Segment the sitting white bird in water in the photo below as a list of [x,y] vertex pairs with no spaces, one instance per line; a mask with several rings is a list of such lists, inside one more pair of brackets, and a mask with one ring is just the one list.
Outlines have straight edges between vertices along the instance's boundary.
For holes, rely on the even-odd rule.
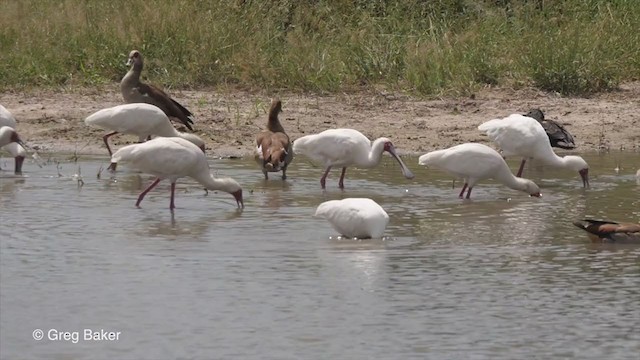
[[498,152],[485,145],[476,143],[466,143],[442,150],[433,151],[419,157],[419,165],[430,166],[444,170],[457,177],[464,179],[464,185],[459,195],[461,199],[468,186],[466,198],[470,199],[470,194],[475,184],[482,179],[492,178],[513,189],[526,192],[532,196],[540,197],[540,191],[538,186],[530,180],[516,177],[512,174],[507,164]]
[[389,217],[382,207],[373,200],[366,198],[347,198],[340,200],[332,200],[324,202],[318,206],[314,216],[325,218],[332,226],[337,231],[342,235],[351,238],[381,238],[389,221]]
[[585,188],[589,186],[588,172],[589,166],[582,157],[569,155],[562,157],[557,156],[552,149],[549,138],[542,125],[536,120],[532,118],[518,114],[514,114],[502,119],[493,119],[482,124],[477,128],[486,133],[493,142],[497,144],[503,152],[504,156],[519,156],[523,158],[519,169],[516,176],[521,177],[526,159],[536,159],[544,164],[567,169],[577,171],[581,177]]
[[174,202],[175,186],[177,179],[188,176],[196,180],[208,190],[219,190],[227,192],[233,195],[239,207],[244,207],[241,186],[232,178],[214,178],[210,172],[206,157],[198,147],[189,141],[177,137],[167,138],[159,137],[147,142],[125,146],[112,155],[112,162],[116,163],[122,161],[129,162],[136,168],[143,172],[151,174],[157,177],[139,196],[136,204],[138,208],[145,195],[163,179],[168,179],[171,183],[171,193],[170,210],[175,208]]

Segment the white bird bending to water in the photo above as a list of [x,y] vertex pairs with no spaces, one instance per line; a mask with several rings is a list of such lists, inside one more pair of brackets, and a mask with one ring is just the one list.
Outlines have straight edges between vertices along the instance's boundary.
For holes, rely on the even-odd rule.
[[[4,145],[3,148],[10,153],[15,160],[14,173],[17,175],[22,174],[22,165],[27,154],[25,148],[21,145],[15,142],[11,142],[11,143]],[[17,122],[15,118],[4,106],[0,105],[0,127],[6,126],[14,129],[15,131],[17,124]]]
[[360,132],[352,129],[329,129],[317,134],[308,135],[293,141],[293,153],[305,155],[315,161],[321,162],[325,166],[325,171],[320,181],[322,189],[325,189],[326,179],[330,170],[334,166],[343,167],[339,183],[339,188],[344,188],[344,178],[346,169],[349,165],[364,168],[374,168],[380,161],[384,151],[389,152],[399,163],[404,176],[409,179],[414,177],[413,173],[409,170],[397,154],[394,146],[388,138],[379,138],[372,142]]
[[325,218],[332,226],[337,231],[344,236],[352,238],[381,238],[388,223],[389,217],[382,207],[372,200],[367,198],[347,198],[340,200],[333,200],[324,202],[318,206],[314,216]]
[[582,179],[584,188],[589,186],[588,173],[589,166],[582,157],[569,155],[562,157],[557,156],[553,151],[548,137],[542,125],[536,120],[532,118],[518,114],[514,114],[502,119],[494,119],[481,124],[478,129],[485,132],[502,150],[505,156],[509,156],[514,155],[523,157],[519,170],[516,176],[521,177],[526,159],[536,159],[547,165],[578,171]]
[[[170,137],[179,137],[187,140],[195,144],[204,152],[205,150],[205,144],[203,140],[194,134],[182,133],[176,130],[165,113],[157,106],[145,103],[131,103],[103,109],[96,112],[89,116],[85,120],[85,124],[99,127],[113,131],[103,136],[103,140],[111,157],[113,155],[108,142],[108,138],[119,133],[129,134],[138,136],[141,143],[151,136]],[[110,169],[115,171],[116,163],[111,163]]]
[[13,128],[7,126],[4,126],[0,127],[0,147],[4,146],[8,144],[13,143],[23,144],[18,134]]
[[151,174],[157,177],[139,196],[136,204],[138,208],[145,195],[163,179],[168,179],[171,183],[171,193],[170,210],[175,208],[174,202],[175,186],[177,179],[184,177],[191,177],[211,191],[219,190],[227,192],[233,195],[239,207],[244,207],[241,187],[236,181],[230,178],[214,178],[211,173],[204,153],[194,144],[184,139],[177,137],[167,138],[159,137],[147,142],[125,146],[112,155],[112,162],[126,161],[143,172]]
[[446,149],[434,151],[430,152],[419,157],[419,165],[432,166],[446,171],[453,175],[464,179],[465,183],[458,197],[462,198],[465,190],[468,188],[466,198],[470,199],[470,194],[475,184],[482,179],[492,178],[498,181],[504,185],[513,189],[525,192],[532,196],[539,197],[540,193],[539,187],[533,182],[527,179],[515,177],[511,172],[507,164],[498,152],[485,145],[476,143],[466,143]]

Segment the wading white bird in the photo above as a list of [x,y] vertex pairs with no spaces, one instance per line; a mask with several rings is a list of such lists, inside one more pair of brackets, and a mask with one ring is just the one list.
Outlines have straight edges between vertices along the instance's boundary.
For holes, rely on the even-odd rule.
[[[113,131],[102,136],[110,156],[114,155],[109,145],[108,138],[119,133],[129,134],[138,136],[141,143],[151,136],[170,137],[179,137],[187,140],[198,146],[204,153],[205,149],[205,144],[203,140],[194,134],[180,132],[176,130],[164,112],[156,106],[144,103],[131,103],[103,109],[92,114],[85,119],[85,124],[100,127],[104,129]],[[112,162],[109,169],[116,170],[116,163]]]
[[18,134],[13,128],[7,126],[4,126],[0,127],[0,147],[4,146],[8,144],[13,143],[23,144]]
[[[15,161],[14,172],[17,176],[18,175],[22,174],[22,165],[27,154],[25,148],[21,145],[15,142],[12,142],[2,147],[11,154]],[[15,129],[17,125],[16,119],[4,106],[0,105],[0,127],[4,126],[9,127]]]
[[475,184],[482,179],[493,178],[504,185],[513,189],[525,192],[536,197],[540,197],[540,191],[538,186],[530,180],[516,177],[512,174],[506,162],[498,152],[491,148],[485,145],[476,143],[466,143],[446,149],[434,151],[430,152],[419,157],[419,164],[422,165],[442,169],[455,176],[464,179],[464,185],[459,195],[461,199],[468,186],[466,198],[470,199],[470,194]]
[[171,183],[171,193],[170,210],[175,208],[174,202],[175,186],[177,179],[184,177],[191,177],[203,185],[208,190],[218,190],[227,192],[233,195],[239,207],[244,207],[241,186],[234,180],[230,178],[214,178],[210,171],[205,154],[196,146],[187,140],[177,137],[168,138],[159,137],[143,143],[125,146],[112,155],[112,162],[118,162],[122,161],[129,162],[136,168],[143,172],[151,174],[157,177],[139,196],[136,205],[138,207],[144,196],[162,180],[167,178]]
[[120,85],[123,98],[126,103],[149,103],[157,106],[168,116],[178,118],[189,130],[193,130],[192,126],[194,118],[192,113],[178,102],[173,99],[165,92],[161,89],[153,85],[146,84],[140,81],[140,77],[143,67],[143,58],[141,53],[136,50],[132,50],[129,55],[127,63],[131,68],[123,78]]
[[293,141],[293,153],[305,155],[315,161],[322,163],[325,168],[325,172],[320,181],[321,187],[325,189],[326,178],[333,166],[343,167],[339,183],[339,188],[344,188],[344,178],[347,166],[353,166],[367,168],[375,167],[380,161],[384,151],[388,152],[399,162],[403,175],[411,180],[414,176],[397,154],[394,146],[388,138],[379,138],[372,142],[360,132],[352,129],[329,129],[317,134],[308,135]]
[[628,223],[620,223],[611,221],[607,221],[588,219],[573,222],[574,225],[588,232],[593,242],[631,243],[640,244],[640,224]]
[[337,232],[344,236],[351,238],[381,238],[389,221],[389,217],[382,207],[373,200],[366,198],[347,198],[340,200],[332,200],[324,202],[318,206],[314,216],[323,218],[327,220]]
[[589,168],[587,163],[582,157],[569,155],[562,157],[557,156],[553,151],[548,137],[542,125],[536,120],[532,118],[518,114],[514,114],[502,119],[493,119],[482,124],[477,128],[486,133],[491,139],[495,143],[501,148],[505,156],[519,156],[523,157],[520,167],[516,176],[521,177],[526,159],[535,159],[547,165],[578,171],[582,179],[584,188],[589,186],[588,173]]

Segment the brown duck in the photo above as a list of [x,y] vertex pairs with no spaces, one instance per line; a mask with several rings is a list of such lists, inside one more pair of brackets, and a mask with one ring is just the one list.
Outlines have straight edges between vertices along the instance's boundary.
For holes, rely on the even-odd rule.
[[271,105],[266,129],[259,133],[256,137],[257,152],[255,157],[257,162],[261,167],[266,180],[268,177],[268,172],[275,172],[282,171],[282,179],[286,180],[286,171],[288,164],[292,161],[293,157],[292,145],[289,138],[279,120],[278,115],[282,110],[282,102],[278,99],[274,99]]
[[640,244],[640,224],[628,223],[619,223],[611,221],[607,221],[584,219],[586,220],[577,221],[573,222],[574,225],[588,232],[593,242],[624,243],[631,243]]
[[192,113],[179,103],[173,99],[165,92],[161,89],[153,85],[146,84],[140,81],[140,77],[143,67],[143,58],[141,53],[136,50],[132,50],[129,55],[127,65],[131,67],[120,83],[121,90],[125,103],[148,103],[159,107],[169,118],[173,117],[179,119],[189,130],[193,130],[192,126],[194,118]]

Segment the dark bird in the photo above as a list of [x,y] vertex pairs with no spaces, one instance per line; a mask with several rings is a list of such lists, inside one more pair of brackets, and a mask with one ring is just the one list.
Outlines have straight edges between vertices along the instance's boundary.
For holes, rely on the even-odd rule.
[[174,117],[180,120],[189,130],[193,130],[192,126],[194,119],[193,114],[183,106],[172,98],[165,92],[161,89],[153,85],[146,84],[140,81],[140,77],[143,67],[143,58],[141,53],[136,50],[132,50],[129,55],[127,65],[131,67],[120,83],[121,92],[126,103],[148,103],[159,107],[169,118]]
[[640,244],[640,224],[628,223],[620,223],[609,221],[584,219],[586,220],[582,220],[573,222],[574,225],[588,232],[593,242],[622,243],[633,243]]
[[275,172],[282,171],[282,179],[286,180],[286,171],[287,167],[293,158],[292,146],[289,138],[279,120],[278,115],[282,110],[282,102],[278,99],[274,99],[271,105],[266,129],[259,133],[256,137],[256,160],[261,167],[266,180],[268,180],[268,172]]
[[539,109],[533,109],[523,116],[530,117],[538,121],[543,127],[549,138],[552,147],[555,147],[565,149],[574,149],[576,146],[572,135],[561,125],[555,121],[547,119],[545,119],[543,112]]

